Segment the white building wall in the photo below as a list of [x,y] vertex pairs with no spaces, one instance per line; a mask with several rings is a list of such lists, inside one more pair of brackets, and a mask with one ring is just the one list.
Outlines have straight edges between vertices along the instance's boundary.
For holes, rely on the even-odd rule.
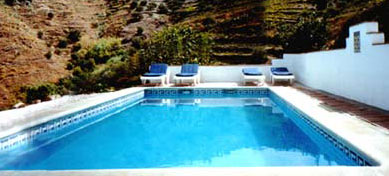
[[[267,80],[269,81],[270,79],[269,70],[270,66],[268,65],[232,65],[230,66],[200,66],[200,72],[201,78],[200,78],[202,83],[217,82],[236,82],[240,83],[243,82],[242,69],[245,68],[252,67],[256,67],[260,68],[263,74],[265,74]],[[174,75],[180,72],[180,66],[169,66],[170,72],[170,82],[171,82],[175,81],[173,79]]]
[[[346,49],[298,54],[285,54],[284,59],[273,62],[274,66],[287,66],[295,73],[297,81],[307,86],[361,102],[387,110],[389,110],[389,45],[379,44],[376,43],[383,43],[384,39],[384,34],[378,33],[378,23],[369,22],[357,25],[350,28],[350,36],[347,40],[347,45]],[[354,53],[354,45],[353,32],[361,30],[361,53]]]

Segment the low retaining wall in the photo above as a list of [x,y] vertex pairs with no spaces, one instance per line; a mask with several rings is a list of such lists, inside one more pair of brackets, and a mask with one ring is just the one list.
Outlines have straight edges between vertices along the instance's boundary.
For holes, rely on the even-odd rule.
[[384,44],[384,35],[378,32],[378,23],[372,22],[357,25],[350,28],[350,38],[347,39],[347,46],[345,49],[299,54],[285,54],[283,60],[274,60],[272,65],[279,66],[288,66],[295,74],[297,81],[307,86],[361,102],[387,110],[389,110],[389,44]]
[[[252,67],[259,67],[261,70],[263,74],[265,74],[267,81],[270,81],[270,76],[269,71],[270,65],[234,65],[232,66],[200,66],[201,78],[200,78],[202,83],[217,82],[235,82],[242,83],[243,81],[242,70],[243,68]],[[169,66],[170,72],[170,82],[171,82],[175,81],[173,79],[174,75],[180,72],[180,66]]]

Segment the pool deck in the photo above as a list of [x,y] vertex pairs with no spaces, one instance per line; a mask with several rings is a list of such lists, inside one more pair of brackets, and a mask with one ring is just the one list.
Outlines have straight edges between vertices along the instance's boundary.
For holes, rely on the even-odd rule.
[[[347,142],[353,144],[367,156],[371,157],[381,165],[370,167],[347,167],[343,166],[325,167],[268,167],[228,168],[177,168],[155,169],[130,169],[84,170],[58,171],[0,171],[0,175],[14,176],[19,175],[30,175],[34,176],[49,175],[63,176],[68,175],[82,176],[87,175],[108,175],[112,176],[121,175],[197,175],[197,176],[220,175],[226,176],[233,175],[296,175],[307,176],[316,175],[320,176],[329,175],[341,176],[345,175],[360,176],[368,175],[371,176],[381,176],[389,175],[389,117],[388,112],[384,111],[349,100],[316,90],[313,90],[300,85],[291,86],[268,86],[266,85],[262,87],[267,87],[274,92],[319,123]],[[0,135],[5,135],[26,126],[22,125],[34,125],[38,121],[40,122],[55,118],[60,114],[64,114],[82,109],[97,103],[106,101],[126,94],[143,90],[143,87],[137,87],[109,93],[64,97],[60,99],[29,106],[25,108],[3,112],[0,112],[0,116],[7,115],[10,117],[16,114],[25,120],[13,121],[18,128],[14,127],[2,119],[0,119],[0,130],[9,129],[8,133],[0,133]],[[237,88],[242,86],[236,83],[209,83],[207,84],[201,84],[195,87],[202,88]],[[32,122],[26,123],[27,119],[35,119],[33,124]],[[38,109],[39,112],[34,112],[33,109]],[[49,115],[49,117],[41,118],[45,115]]]

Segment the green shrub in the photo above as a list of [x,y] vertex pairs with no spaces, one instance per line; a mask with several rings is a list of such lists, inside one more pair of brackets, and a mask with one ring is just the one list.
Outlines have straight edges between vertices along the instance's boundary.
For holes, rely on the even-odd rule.
[[158,8],[157,13],[162,14],[167,14],[168,12],[168,8],[165,6],[167,5],[165,5],[162,3],[161,3]]
[[141,27],[137,27],[137,31],[136,35],[140,36],[143,35],[144,29]]
[[186,0],[168,0],[164,1],[167,3],[168,10],[169,9],[174,13],[182,7],[185,1]]
[[140,6],[146,6],[147,5],[147,1],[145,0],[144,0],[140,2]]
[[210,63],[211,49],[213,42],[210,37],[208,33],[196,31],[190,27],[186,26],[172,26],[165,29],[155,34],[145,43],[140,56],[145,65],[149,64],[153,62],[162,62],[175,65],[179,65],[185,63],[193,63],[208,64]]
[[253,50],[253,56],[260,59],[264,59],[266,56],[266,52],[264,48],[262,47],[255,47]]
[[106,91],[112,87],[127,87],[137,81],[137,79],[127,79],[135,77],[133,76],[138,74],[138,64],[134,61],[136,57],[136,51],[133,47],[125,48],[122,44],[121,40],[116,38],[104,38],[97,41],[93,44],[82,48],[79,51],[72,53],[68,68],[72,70],[72,75],[60,81],[60,86],[76,93],[85,93]]
[[71,43],[75,43],[79,41],[81,37],[81,32],[77,30],[73,30],[69,32],[67,36],[67,38]]
[[154,2],[150,2],[147,7],[147,10],[150,11],[154,10],[157,6],[158,5]]
[[15,5],[15,4],[17,0],[5,0],[5,4],[11,6]]
[[72,53],[78,52],[82,47],[81,44],[78,43],[74,45],[73,46],[71,50]]
[[145,7],[139,6],[134,10],[137,12],[142,12],[144,8]]
[[324,47],[327,40],[328,32],[326,24],[327,24],[324,19],[316,18],[312,16],[307,17],[299,19],[297,24],[285,24],[277,26],[278,33],[277,37],[283,46],[285,52],[305,52],[319,50]]
[[49,51],[44,55],[46,58],[47,59],[51,59],[52,57],[52,53],[53,52]]
[[143,17],[142,14],[138,13],[132,13],[131,16],[130,20],[127,21],[128,25],[129,24],[141,21]]
[[35,100],[43,100],[41,101],[48,100],[48,99],[50,95],[54,95],[60,93],[58,86],[54,85],[56,84],[48,83],[43,84],[34,86],[29,86],[22,88],[24,90],[22,91],[26,93],[26,99],[27,103],[31,103]]
[[133,1],[134,2],[131,2],[130,7],[131,11],[133,9],[136,9],[138,5],[139,4],[135,1]]
[[68,70],[72,70],[74,67],[73,63],[69,62],[71,63],[68,63],[66,69]]
[[141,49],[142,45],[143,47],[144,42],[144,38],[139,36],[135,36],[137,37],[133,37],[131,40],[131,46],[137,49]]
[[37,36],[40,40],[41,39],[43,38],[43,32],[42,31],[38,31]]
[[117,56],[125,57],[127,56],[127,52],[126,51],[123,47],[120,39],[112,38],[105,38],[97,41],[95,45],[87,51],[86,55],[85,55],[83,60],[87,59],[91,59],[90,58],[94,60],[96,64],[100,64],[105,63],[111,58]]
[[207,28],[213,27],[216,23],[216,20],[214,18],[210,17],[206,17],[203,21],[202,24]]
[[66,48],[68,44],[67,40],[63,39],[60,39],[57,45],[58,48]]

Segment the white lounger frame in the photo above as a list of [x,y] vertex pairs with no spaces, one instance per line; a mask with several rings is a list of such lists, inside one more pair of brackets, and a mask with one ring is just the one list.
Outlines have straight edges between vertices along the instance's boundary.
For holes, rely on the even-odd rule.
[[152,77],[142,76],[141,77],[142,84],[146,84],[147,80],[149,80],[151,82],[156,80],[160,80],[158,81],[161,82],[161,85],[168,85],[169,83],[170,73],[170,69],[168,68],[165,75]]
[[199,69],[197,74],[195,76],[185,77],[176,76],[175,74],[174,79],[174,80],[176,84],[180,83],[184,83],[185,81],[190,80],[192,82],[193,82],[194,85],[200,84],[200,69]]
[[254,81],[258,81],[258,85],[263,85],[265,81],[265,77],[266,79],[265,75],[247,75],[243,74],[243,83],[245,86],[247,82]]
[[291,83],[289,84],[293,84],[295,77],[294,75],[274,75],[272,72],[271,74],[271,83],[274,84],[276,80],[287,80]]

